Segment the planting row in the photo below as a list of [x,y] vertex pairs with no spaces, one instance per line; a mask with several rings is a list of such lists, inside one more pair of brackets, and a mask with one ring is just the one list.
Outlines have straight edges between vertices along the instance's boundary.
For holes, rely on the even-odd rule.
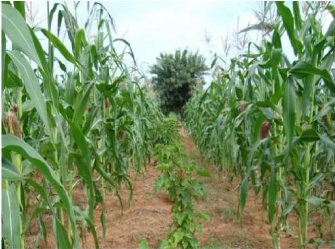
[[[129,205],[132,200],[132,184],[129,174],[130,169],[141,174],[144,165],[150,160],[157,137],[156,125],[160,123],[163,116],[145,89],[139,85],[140,74],[134,60],[131,66],[125,64],[124,59],[135,59],[128,41],[113,38],[113,20],[100,3],[88,4],[88,20],[82,28],[75,17],[78,13],[71,13],[66,4],[55,3],[50,10],[48,2],[48,29],[38,29],[27,25],[25,19],[25,2],[14,2],[13,6],[9,3],[2,3],[2,108],[3,123],[2,136],[2,246],[10,248],[25,248],[25,236],[32,221],[38,220],[40,228],[34,247],[38,247],[41,237],[44,241],[44,246],[62,248],[80,248],[88,230],[95,240],[95,248],[99,247],[98,236],[95,229],[97,222],[101,222],[104,237],[107,227],[104,200],[107,191],[112,191],[118,198],[123,209],[122,188],[130,188]],[[46,213],[52,217],[52,229],[56,244],[50,244],[47,235]],[[86,198],[85,206],[79,206],[74,203],[74,189]],[[102,208],[99,221],[94,220],[95,207],[99,204]],[[65,42],[60,41],[60,28],[66,25]],[[57,17],[58,31],[56,35],[50,31]],[[116,43],[123,48],[120,52],[115,47]],[[93,34],[88,30],[97,30]]]
[[[156,169],[161,171],[161,175],[156,181],[154,191],[156,193],[163,189],[167,190],[170,201],[174,202],[171,210],[173,215],[173,221],[165,238],[159,243],[159,248],[196,248],[200,246],[196,234],[202,233],[202,228],[198,220],[199,218],[209,220],[210,218],[205,212],[197,212],[194,205],[198,200],[204,196],[204,190],[201,181],[194,177],[195,172],[200,176],[209,176],[209,172],[200,169],[195,162],[188,160],[188,156],[184,149],[178,129],[178,120],[174,117],[170,117],[164,119],[157,129],[161,131],[159,139],[154,151],[155,165]],[[140,247],[147,248],[145,241],[141,241]]]
[[[250,43],[247,52],[231,60],[231,64],[225,68],[217,68],[212,83],[206,91],[197,91],[186,107],[186,127],[200,150],[204,159],[227,171],[230,176],[241,177],[239,210],[241,215],[245,206],[248,193],[250,189],[262,195],[263,206],[267,211],[271,228],[270,232],[274,247],[280,248],[280,237],[292,233],[287,217],[293,212],[298,216],[298,237],[297,246],[303,248],[309,243],[321,244],[326,243],[335,244],[334,232],[335,222],[335,109],[334,52],[335,20],[325,29],[322,25],[325,12],[335,19],[334,6],[322,3],[309,3],[303,13],[298,2],[287,5],[282,2],[268,3],[265,8],[275,8],[278,14],[273,24],[261,44]],[[320,233],[315,239],[308,235],[312,215],[321,209],[328,219],[317,222],[316,226],[327,225],[328,235]],[[286,34],[289,38],[294,56],[293,62],[290,61],[282,45],[282,37]],[[262,24],[253,26],[254,29],[263,28]]]

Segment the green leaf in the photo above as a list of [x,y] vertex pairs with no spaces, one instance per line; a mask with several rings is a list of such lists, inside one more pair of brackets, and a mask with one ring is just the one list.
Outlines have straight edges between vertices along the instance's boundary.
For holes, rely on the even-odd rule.
[[94,121],[96,122],[95,123],[103,121],[100,119],[96,121],[95,121],[95,117],[97,116],[99,110],[99,106],[95,106],[97,107],[93,107],[86,118],[86,121],[84,125],[83,126],[82,131],[84,135],[87,135],[91,129]]
[[85,34],[85,31],[83,29],[79,29],[78,31],[77,29],[75,36],[75,40],[74,45],[75,43],[74,50],[75,48],[74,53],[75,55],[79,60],[80,50],[82,46],[83,45],[87,45]]
[[[7,88],[24,87],[23,86],[22,80],[12,71],[10,70],[7,70],[7,79],[4,85]],[[9,56],[7,57],[6,55],[6,58],[9,58]]]
[[14,136],[10,135],[2,135],[2,150],[6,149],[14,151],[21,155],[32,163],[42,174],[45,179],[48,180],[59,196],[63,203],[67,212],[71,224],[74,243],[74,247],[79,247],[79,239],[75,221],[74,213],[72,205],[65,189],[63,185],[59,181],[55,173],[45,160],[28,144],[22,140]]
[[303,141],[311,142],[318,141],[320,138],[320,136],[315,129],[309,129],[305,131],[301,134],[301,135],[299,139]]
[[127,175],[124,175],[123,178],[128,184],[129,189],[130,191],[128,201],[129,206],[131,205],[133,197],[133,185],[130,179]]
[[164,187],[165,183],[165,178],[163,175],[159,177],[155,182],[154,192],[156,193],[158,192]]
[[266,108],[268,107],[269,108],[275,109],[275,106],[271,101],[267,100],[265,101],[257,101],[255,104],[256,106]]
[[30,179],[26,179],[25,182],[32,186],[39,194],[48,205],[50,208],[50,210],[52,210],[51,207],[52,209],[51,203],[50,203],[46,193],[43,187],[34,181],[35,180]]
[[308,187],[310,189],[320,184],[321,185],[325,177],[325,174],[321,173],[318,174],[310,180]]
[[49,122],[46,106],[45,100],[41,90],[39,82],[34,72],[29,63],[24,56],[17,51],[8,52],[13,61],[21,75],[25,87],[35,107],[43,122],[47,132],[51,138],[51,134]]
[[179,230],[177,230],[177,231],[173,233],[173,237],[175,241],[175,244],[177,244],[181,241],[184,236],[184,232]]
[[86,89],[81,92],[79,96],[77,96],[77,100],[75,104],[74,110],[73,121],[77,126],[81,127],[81,125],[84,113],[86,109],[92,87],[95,85],[93,84],[91,84],[87,86]]
[[294,51],[294,54],[297,55],[301,53],[302,44],[296,38],[294,24],[295,23],[291,12],[289,8],[284,5],[284,2],[280,1],[278,1],[276,2],[277,8],[279,13],[282,18],[283,24],[285,28],[289,38]]
[[95,229],[94,225],[91,220],[86,218],[87,219],[85,219],[90,229],[94,239],[95,247],[97,249],[99,249],[99,243],[98,238],[96,233],[96,229]]
[[40,43],[33,30],[30,29],[32,38],[37,52],[42,65],[41,66],[40,64],[39,71],[43,77],[43,84],[45,88],[45,92],[51,97],[54,107],[55,106],[56,109],[58,105],[58,98],[59,98],[55,82],[52,74],[50,71],[49,64],[46,59],[45,56],[44,51]]
[[287,140],[288,148],[288,153],[289,155],[292,145],[293,137],[295,128],[296,102],[296,96],[294,83],[292,78],[288,77],[285,88],[282,104],[283,115],[283,119],[285,130]]
[[37,65],[42,66],[35,48],[33,40],[31,36],[30,31],[24,19],[18,10],[14,9],[11,5],[6,4],[2,4],[2,29],[16,47],[20,49],[23,52],[31,59],[37,63]]
[[121,207],[122,213],[123,211],[123,201],[120,194],[114,181],[105,171],[101,166],[101,164],[99,162],[99,157],[96,153],[95,158],[95,162],[94,167],[97,171],[107,182],[113,186],[116,191],[116,193],[115,193],[119,201]]
[[104,241],[106,237],[106,226],[107,228],[106,224],[107,226],[106,217],[106,212],[104,207],[101,212],[100,219],[102,226],[102,234]]
[[78,69],[82,69],[82,67],[80,64],[76,59],[68,50],[64,44],[55,36],[52,33],[45,29],[41,29],[42,32],[51,42],[59,51],[63,56],[64,58],[76,66],[77,66]]
[[205,221],[210,221],[211,220],[211,216],[204,212],[200,211],[198,214],[198,216],[202,219],[207,220]]
[[[335,35],[335,20],[334,20],[330,23],[329,27],[324,36],[324,38],[329,36],[332,37]],[[335,12],[335,9],[334,10]]]
[[158,248],[162,249],[173,248],[170,241],[164,238],[159,244]]
[[296,204],[296,202],[290,202],[288,206],[284,209],[281,215],[284,216],[288,214],[289,214]]
[[22,180],[23,178],[20,174],[16,167],[8,160],[6,158],[2,157],[2,179],[8,180],[11,181],[18,180]]
[[319,69],[306,62],[302,61],[299,61],[294,67],[289,70],[289,75],[292,75],[297,78],[302,79],[312,75],[317,75],[321,77],[324,81],[329,90],[333,93],[335,93],[335,85],[330,74],[327,70],[323,69]]
[[210,171],[206,169],[198,169],[197,172],[198,175],[204,177],[210,177],[208,178],[212,177]]
[[326,145],[333,151],[335,151],[335,142],[329,138],[327,134],[325,133],[321,135],[320,138],[324,143]]
[[295,25],[296,28],[299,32],[302,28],[302,21],[300,13],[300,6],[299,8],[300,2],[298,1],[293,1],[293,9]]
[[181,225],[185,217],[185,214],[183,213],[175,213],[175,217],[177,221],[179,226]]
[[275,212],[276,207],[277,195],[277,184],[276,173],[276,169],[274,165],[271,168],[271,172],[269,185],[268,190],[268,201],[269,199],[268,208],[268,213],[269,221],[272,222]]
[[282,48],[281,38],[279,33],[277,29],[278,28],[276,28],[273,33],[272,44],[273,44],[275,48],[280,49]]
[[24,19],[25,19],[25,1],[14,1],[14,5],[15,9],[17,9],[21,14]]
[[139,244],[139,248],[142,249],[149,249],[149,245],[147,241],[145,240],[147,239],[141,238]]
[[20,233],[20,211],[19,202],[17,197],[16,188],[15,184],[10,184],[8,188],[2,187],[2,220],[3,218],[2,227],[2,236],[7,239],[8,245],[9,243],[9,248],[20,248],[20,242],[21,238]]
[[59,249],[60,248],[72,248],[71,244],[67,235],[66,231],[64,227],[60,222],[56,216],[54,219],[55,220],[56,230],[56,236],[57,240],[56,241]]
[[70,124],[70,128],[71,134],[75,142],[81,151],[81,156],[74,155],[78,163],[78,169],[79,173],[88,186],[90,195],[88,199],[89,209],[89,219],[93,221],[94,201],[94,189],[92,175],[92,168],[90,164],[91,162],[90,157],[90,153],[86,142],[85,137],[81,131],[75,123],[71,122]]
[[240,195],[240,210],[242,213],[245,206],[248,193],[248,181],[249,175],[247,175],[243,180],[241,184]]
[[263,22],[256,24],[255,24],[248,27],[238,32],[240,33],[247,32],[253,30],[259,30],[263,31],[265,29],[271,30],[274,29],[274,25],[272,23],[268,23]]
[[156,165],[156,170],[160,170],[160,171],[164,172],[168,171],[171,167],[170,164],[166,163],[160,163]]
[[320,120],[321,120],[323,116],[324,116],[331,111],[334,110],[335,104],[335,99],[332,100],[325,104],[321,110],[314,116],[313,121]]
[[313,196],[309,198],[308,201],[309,203],[313,205],[318,206],[325,202],[326,200],[327,199],[323,199],[315,196]]

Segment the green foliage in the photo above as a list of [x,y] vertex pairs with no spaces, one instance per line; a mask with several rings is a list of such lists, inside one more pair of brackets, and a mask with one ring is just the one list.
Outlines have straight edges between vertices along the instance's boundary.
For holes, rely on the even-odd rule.
[[174,144],[176,143],[180,145],[181,143],[181,138],[179,135],[178,127],[177,122],[178,122],[176,116],[170,116],[167,118],[165,118],[155,126],[154,133],[155,140],[154,142],[156,145],[155,149],[158,150],[158,145],[167,145]]
[[162,110],[166,113],[172,111],[180,113],[184,105],[190,98],[194,88],[201,87],[204,83],[204,79],[203,77],[207,68],[204,57],[196,53],[189,53],[188,50],[178,50],[173,54],[160,54],[156,64],[152,66],[151,73],[154,75],[152,79],[154,85],[154,89],[158,96],[161,103]]
[[[2,28],[2,59],[3,95],[2,124],[2,167],[3,199],[2,217],[6,223],[2,231],[2,243],[11,248],[24,248],[24,238],[32,221],[37,219],[41,227],[34,246],[38,247],[40,236],[48,243],[45,219],[46,214],[52,216],[52,228],[56,242],[55,247],[61,248],[82,247],[88,228],[95,243],[95,248],[99,247],[94,210],[98,204],[103,208],[100,217],[104,237],[107,229],[104,202],[106,191],[111,191],[118,199],[123,209],[122,189],[126,185],[130,190],[128,204],[132,201],[133,187],[129,175],[130,168],[140,174],[152,155],[156,137],[155,131],[163,116],[154,102],[140,85],[135,75],[139,74],[136,65],[126,65],[123,60],[127,53],[134,59],[130,44],[122,39],[113,40],[110,26],[114,22],[102,4],[96,3],[87,9],[91,13],[84,28],[79,26],[74,14],[64,4],[56,3],[50,11],[48,2],[48,25],[49,29],[33,29],[28,26],[24,18],[24,4],[2,3]],[[60,38],[51,32],[53,16],[58,16],[58,28],[65,22],[71,46],[67,47]],[[75,204],[73,194],[74,187],[87,199],[82,205]],[[37,36],[41,30],[46,39],[48,47],[44,49]],[[97,25],[97,33],[87,33],[86,25]],[[116,42],[122,46],[121,52],[114,47]],[[6,45],[8,39],[13,46]],[[56,49],[60,57],[55,56]],[[69,63],[63,64],[64,58]]]
[[[204,196],[204,191],[202,183],[193,176],[197,168],[196,163],[187,161],[187,155],[184,151],[178,131],[176,119],[167,118],[163,120],[161,130],[167,130],[161,133],[168,137],[161,139],[162,143],[156,145],[155,149],[156,169],[163,173],[156,181],[154,190],[156,193],[162,189],[168,190],[170,200],[174,202],[172,209],[174,217],[173,223],[170,225],[170,229],[168,233],[160,243],[159,248],[195,248],[199,246],[199,242],[195,236],[196,233],[202,233],[201,225],[197,222],[197,217],[207,220],[209,220],[209,216],[202,212],[195,212],[194,203]],[[203,170],[198,169],[199,175],[204,176],[210,175]]]
[[[257,194],[262,192],[263,207],[267,209],[271,228],[270,232],[274,247],[280,247],[280,237],[291,230],[287,218],[289,213],[294,210],[298,217],[298,225],[299,247],[302,248],[316,240],[310,240],[308,233],[309,220],[313,214],[310,207],[315,206],[328,210],[329,215],[334,215],[335,201],[334,185],[335,173],[335,153],[334,146],[335,109],[330,107],[334,102],[334,77],[330,73],[334,66],[334,20],[324,32],[322,28],[322,19],[317,19],[317,15],[332,5],[324,6],[319,3],[307,4],[306,12],[301,15],[299,4],[294,3],[293,11],[282,2],[277,2],[278,16],[271,40],[264,39],[261,44],[236,58],[232,59],[229,67],[217,73],[212,83],[206,91],[199,90],[186,105],[186,126],[205,159],[222,168],[226,168],[230,176],[241,176],[239,214],[242,215],[250,188]],[[294,63],[290,62],[281,46],[281,38],[286,31],[296,57]]]
[[149,249],[149,245],[147,241],[143,238],[142,238],[139,243],[139,248],[142,249]]

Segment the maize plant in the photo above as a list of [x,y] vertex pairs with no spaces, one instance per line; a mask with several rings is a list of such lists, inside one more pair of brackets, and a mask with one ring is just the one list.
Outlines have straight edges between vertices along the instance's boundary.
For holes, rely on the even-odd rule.
[[[299,2],[290,3],[278,2],[275,3],[265,3],[265,8],[276,8],[277,16],[269,32],[269,40],[266,36],[260,44],[250,43],[247,50],[236,58],[231,59],[230,65],[215,74],[213,81],[206,91],[198,90],[187,105],[185,123],[186,127],[201,151],[203,159],[209,161],[220,169],[226,169],[229,175],[241,178],[239,210],[241,215],[245,205],[249,189],[253,189],[256,194],[261,193],[263,206],[268,211],[268,218],[271,225],[270,232],[274,248],[280,248],[280,238],[291,231],[288,216],[294,211],[298,220],[297,230],[298,236],[297,246],[304,249],[309,242],[319,245],[324,243],[335,244],[335,238],[326,239],[309,237],[308,231],[313,215],[317,210],[322,209],[328,212],[331,222],[330,226],[334,226],[335,208],[335,102],[334,63],[335,12],[332,3],[305,3],[303,11]],[[294,55],[289,56],[282,46],[284,34],[288,37]],[[327,28],[323,26],[323,13],[330,15],[333,20]],[[259,28],[261,23],[242,31]]]
[[[7,248],[24,248],[26,234],[32,221],[37,219],[40,226],[40,232],[36,239],[35,248],[39,245],[39,238],[43,238],[46,245],[59,248],[78,248],[83,246],[88,229],[95,242],[95,248],[100,246],[95,228],[98,221],[94,219],[95,208],[99,204],[102,208],[100,219],[104,237],[106,230],[106,214],[104,206],[104,198],[108,190],[118,197],[122,210],[123,206],[122,191],[124,187],[130,189],[129,204],[132,200],[132,184],[129,174],[131,170],[138,173],[143,173],[143,167],[150,159],[155,142],[154,135],[155,128],[162,118],[161,112],[140,84],[134,55],[130,45],[126,40],[114,38],[114,21],[101,3],[87,4],[88,18],[83,28],[78,24],[76,9],[79,3],[75,3],[75,11],[71,12],[65,3],[55,3],[52,7],[47,4],[47,28],[30,27],[25,20],[25,2],[2,2],[2,178],[2,246]],[[52,216],[52,228],[56,244],[48,245],[45,214]],[[84,205],[76,204],[73,197],[79,193],[87,198]],[[57,20],[57,31],[53,33],[51,26]],[[66,27],[65,37],[61,40],[62,26]],[[128,56],[133,61],[130,65],[124,62]],[[45,43],[41,43],[40,37],[44,37]],[[118,43],[122,50],[116,48]]]

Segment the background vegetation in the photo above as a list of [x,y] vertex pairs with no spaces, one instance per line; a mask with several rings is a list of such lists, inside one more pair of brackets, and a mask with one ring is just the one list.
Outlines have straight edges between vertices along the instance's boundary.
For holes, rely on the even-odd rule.
[[205,63],[205,58],[197,53],[188,52],[186,49],[182,51],[178,50],[173,54],[161,54],[159,58],[157,58],[157,64],[153,65],[150,72],[154,75],[152,79],[153,84],[156,94],[159,99],[161,108],[165,113],[172,112],[181,112],[184,105],[190,98],[195,87],[201,87],[205,83],[203,77],[207,69],[208,69]]

